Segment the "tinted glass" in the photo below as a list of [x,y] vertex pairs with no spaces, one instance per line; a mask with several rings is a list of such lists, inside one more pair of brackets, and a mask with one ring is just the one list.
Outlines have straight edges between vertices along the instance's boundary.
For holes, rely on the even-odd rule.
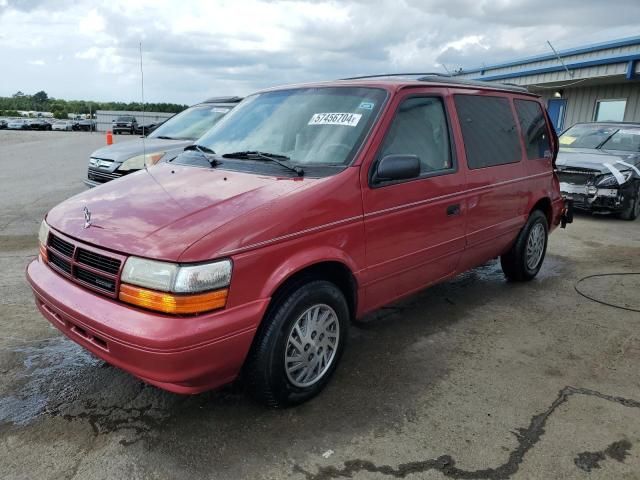
[[349,163],[362,142],[386,97],[385,91],[372,88],[346,87],[328,87],[324,88],[303,88],[265,92],[248,97],[196,143],[212,148],[218,155],[241,151],[259,151],[288,156],[292,164],[313,166],[344,165]]
[[620,127],[612,125],[594,124],[578,124],[571,127],[562,134],[559,139],[559,143],[561,147],[594,149],[598,147],[610,137],[615,134]]
[[168,137],[172,139],[189,140],[194,140],[200,137],[205,133],[232,109],[227,107],[208,105],[196,105],[172,117],[164,123],[148,136],[152,138],[163,137]]
[[385,138],[380,158],[392,154],[401,154],[416,155],[420,161],[422,175],[452,167],[451,155],[446,115],[441,98],[412,98],[404,101],[400,106]]
[[636,152],[640,152],[640,128],[634,128],[622,127],[607,139],[600,148],[604,150],[613,150],[638,153]]
[[540,104],[534,101],[518,100],[514,102],[525,144],[528,159],[537,159],[551,156],[551,150],[546,120]]
[[454,97],[463,135],[468,166],[473,169],[518,162],[521,157],[521,149],[516,125],[508,99],[500,97],[479,96],[471,95],[455,95]]

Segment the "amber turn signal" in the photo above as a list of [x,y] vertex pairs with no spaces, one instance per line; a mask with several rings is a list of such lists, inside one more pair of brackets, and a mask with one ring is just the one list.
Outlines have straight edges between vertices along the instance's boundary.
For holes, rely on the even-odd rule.
[[226,304],[228,289],[223,289],[210,292],[195,294],[176,294],[151,290],[121,283],[119,295],[119,300],[144,308],[170,314],[193,314],[223,308]]
[[47,261],[48,263],[48,255],[46,247],[44,245],[40,244],[39,249],[39,251],[42,261],[46,263]]

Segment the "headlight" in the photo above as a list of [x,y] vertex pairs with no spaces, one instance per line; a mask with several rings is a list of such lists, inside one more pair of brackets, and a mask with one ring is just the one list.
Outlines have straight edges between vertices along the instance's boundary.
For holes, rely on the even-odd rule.
[[[621,185],[613,174],[607,174],[595,183],[599,187],[615,187]],[[623,183],[627,182],[633,173],[630,171],[623,171],[625,172],[620,172],[624,178]]]
[[43,261],[48,261],[48,257],[47,253],[46,246],[48,240],[49,232],[49,228],[45,220],[43,220],[40,226],[38,235],[39,245],[39,250],[40,256]]
[[164,156],[165,152],[156,152],[152,153],[148,153],[145,155],[139,155],[131,158],[125,161],[118,169],[122,171],[139,170],[143,169],[146,163],[147,167],[155,165],[160,159]]
[[146,308],[174,314],[192,314],[224,307],[231,278],[232,265],[230,260],[223,260],[210,263],[191,265],[183,265],[144,259],[136,257],[130,257],[126,262],[122,272],[119,299]]

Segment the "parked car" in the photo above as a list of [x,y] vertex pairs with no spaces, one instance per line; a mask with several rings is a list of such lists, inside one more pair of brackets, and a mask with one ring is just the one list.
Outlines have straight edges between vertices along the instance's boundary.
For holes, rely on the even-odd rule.
[[166,161],[176,156],[208,130],[228,112],[240,102],[241,98],[237,97],[221,97],[210,99],[202,103],[193,106],[167,120],[144,139],[118,143],[97,150],[91,154],[85,184],[92,187],[134,172],[147,166],[151,166],[161,161]]
[[29,128],[32,130],[50,130],[52,129],[52,125],[48,122],[45,120],[41,118],[36,118],[28,120]]
[[541,268],[546,252],[548,233],[559,225],[567,212],[553,167],[558,141],[540,98],[520,88],[430,75],[418,78],[364,78],[271,89],[250,96],[176,159],[73,197],[50,210],[40,228],[40,256],[28,266],[27,275],[41,313],[62,332],[99,357],[158,387],[178,393],[196,393],[229,383],[242,371],[248,388],[256,398],[274,407],[298,404],[318,394],[330,379],[344,350],[351,320],[499,256],[505,276],[512,281],[532,280]]
[[24,119],[10,119],[7,124],[7,128],[9,129],[20,130],[28,130],[30,127],[28,120]]
[[560,136],[560,150],[557,165],[561,191],[573,199],[575,208],[592,212],[615,214],[626,220],[635,220],[640,214],[640,123],[599,123],[578,123],[567,130]]
[[163,121],[149,123],[149,124],[142,125],[138,125],[138,126],[135,133],[139,135],[145,136],[148,135],[158,128],[158,127],[164,123],[164,119]]
[[52,130],[71,131],[73,130],[73,126],[72,122],[65,120],[57,120],[52,126]]
[[95,131],[96,129],[96,124],[94,120],[90,119],[82,119],[77,122],[77,126],[76,129],[80,131]]
[[113,134],[117,134],[125,132],[133,135],[136,131],[138,127],[138,123],[136,117],[128,115],[124,115],[119,117],[116,119],[112,120],[112,130]]

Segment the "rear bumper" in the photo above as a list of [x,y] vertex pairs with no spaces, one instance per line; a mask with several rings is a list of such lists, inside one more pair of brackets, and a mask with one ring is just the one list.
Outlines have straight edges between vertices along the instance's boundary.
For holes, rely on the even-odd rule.
[[107,362],[126,371],[147,382],[176,393],[190,394],[212,389],[230,382],[238,375],[253,340],[255,332],[270,299],[262,299],[237,307],[194,317],[173,317],[128,307],[118,302],[90,292],[58,275],[37,258],[27,266],[27,278],[33,290],[37,307],[46,319],[72,340]]

